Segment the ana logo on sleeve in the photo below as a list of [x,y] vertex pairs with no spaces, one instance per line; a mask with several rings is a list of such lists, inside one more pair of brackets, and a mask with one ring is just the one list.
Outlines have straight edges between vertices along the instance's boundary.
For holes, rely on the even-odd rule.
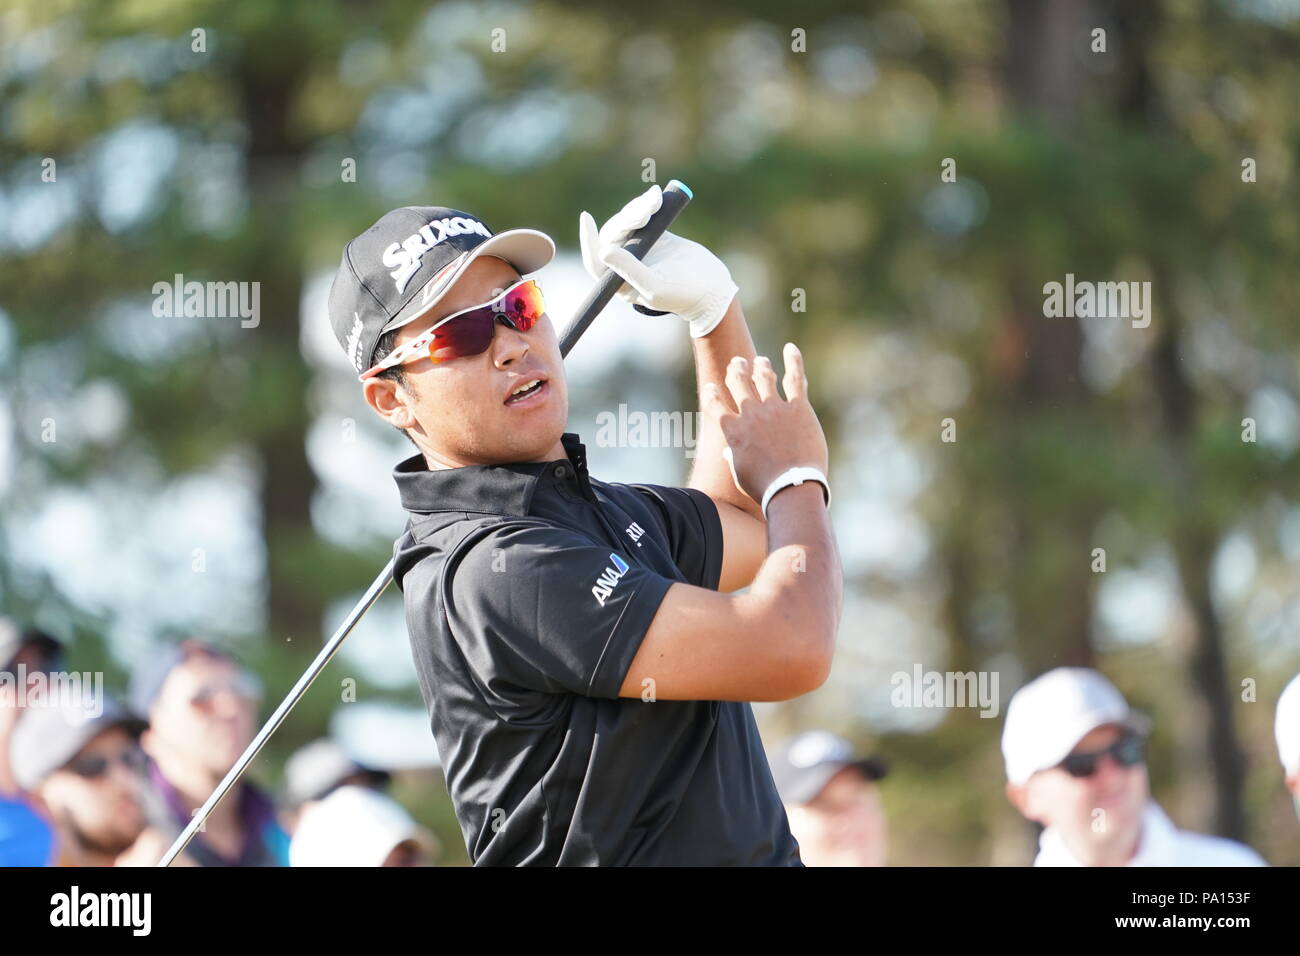
[[616,553],[611,553],[610,557],[614,567],[606,567],[592,588],[592,592],[599,604],[603,607],[617,585],[629,569],[629,565]]

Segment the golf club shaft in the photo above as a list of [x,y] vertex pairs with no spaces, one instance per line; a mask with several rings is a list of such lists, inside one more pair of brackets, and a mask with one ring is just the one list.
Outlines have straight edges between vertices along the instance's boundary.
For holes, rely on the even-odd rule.
[[[311,685],[328,664],[357,623],[379,598],[393,578],[394,560],[390,560],[323,647],[320,652],[204,804],[199,808],[159,862],[158,867],[168,867],[184,849],[216,806],[226,795]],[[673,179],[663,193],[663,203],[647,224],[631,236],[624,247],[641,260],[693,196],[688,187]],[[581,336],[616,293],[624,280],[611,270],[598,284],[560,336],[561,357],[566,357]]]
[[391,581],[393,573],[393,559],[387,565],[323,647],[320,652],[201,808],[194,812],[190,821],[173,843],[159,863],[160,868],[168,866],[184,849],[215,807],[232,787],[313,682],[330,661],[352,629],[381,595]]

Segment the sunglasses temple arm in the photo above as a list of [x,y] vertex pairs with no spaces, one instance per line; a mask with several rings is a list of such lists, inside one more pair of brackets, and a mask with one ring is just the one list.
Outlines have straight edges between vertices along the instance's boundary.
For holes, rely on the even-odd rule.
[[[684,184],[674,178],[662,192],[662,204],[645,226],[633,233],[623,247],[640,261],[694,196],[691,190]],[[560,336],[560,350],[562,357],[566,357],[596,317],[612,299],[624,282],[621,276],[611,270],[598,284]]]
[[317,656],[201,808],[195,811],[191,820],[156,866],[167,867],[182,852],[210,814],[233,786],[317,677],[323,671],[351,631],[369,609],[375,603],[392,580],[394,561],[391,559],[321,650]]

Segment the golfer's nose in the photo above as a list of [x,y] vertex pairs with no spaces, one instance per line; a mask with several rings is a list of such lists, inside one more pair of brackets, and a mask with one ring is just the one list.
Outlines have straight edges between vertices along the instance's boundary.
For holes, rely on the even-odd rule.
[[504,368],[525,356],[529,350],[527,337],[502,319],[496,326],[492,348],[493,352],[494,364],[499,368]]

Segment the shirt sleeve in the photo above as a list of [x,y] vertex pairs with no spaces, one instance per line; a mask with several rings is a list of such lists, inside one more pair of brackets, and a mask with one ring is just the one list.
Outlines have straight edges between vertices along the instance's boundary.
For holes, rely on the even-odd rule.
[[647,502],[656,516],[669,543],[673,560],[689,583],[716,591],[720,580],[723,556],[723,534],[716,504],[704,493],[696,489],[643,484],[628,485]]
[[444,588],[446,613],[451,630],[470,667],[488,684],[504,681],[516,686],[549,693],[569,692],[594,697],[617,698],[626,673],[672,580],[627,559],[607,546],[575,531],[523,520],[492,526],[459,546],[448,564]]

